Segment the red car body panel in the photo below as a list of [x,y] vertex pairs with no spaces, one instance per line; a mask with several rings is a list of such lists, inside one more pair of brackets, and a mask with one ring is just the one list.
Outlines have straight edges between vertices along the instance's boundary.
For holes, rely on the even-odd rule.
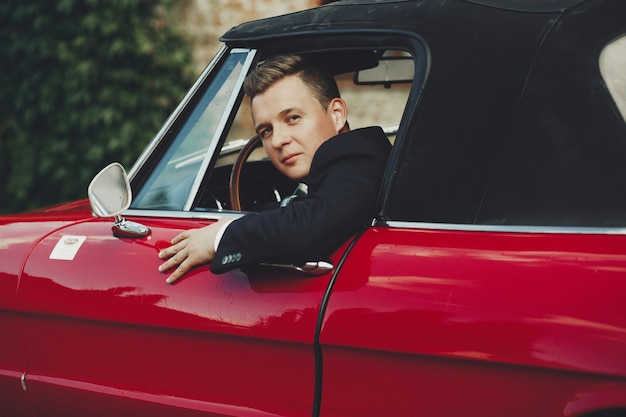
[[[413,415],[419,409],[436,416],[463,415],[463,409],[483,409],[487,414],[528,415],[538,403],[571,404],[572,414],[594,408],[597,403],[620,405],[626,393],[626,306],[619,302],[624,292],[624,237],[615,235],[579,235],[495,233],[371,228],[357,241],[333,283],[320,337],[323,353],[324,379],[321,415]],[[202,267],[185,279],[186,285],[167,286],[155,253],[189,221],[138,219],[154,231],[147,240],[121,240],[111,236],[109,220],[72,221],[49,224],[48,234],[31,253],[24,267],[18,300],[20,314],[2,315],[18,343],[13,352],[25,362],[21,333],[29,347],[27,379],[35,413],[80,415],[109,412],[197,415],[308,415],[312,399],[315,361],[313,348],[316,320],[330,276],[305,279],[235,272],[215,277]],[[48,259],[55,245],[65,235],[88,236],[72,262]],[[4,378],[15,394],[15,410],[27,409],[18,381],[21,368]],[[519,405],[511,412],[511,400],[527,397],[529,409]],[[21,264],[17,245],[12,248],[12,264]],[[29,216],[21,216],[22,222],[12,226],[18,235]],[[176,368],[154,365],[175,358]],[[437,393],[445,391],[450,399],[443,404]],[[119,253],[115,262],[107,261],[108,253]],[[366,409],[359,400],[363,395],[369,399]],[[10,277],[7,261],[1,273]],[[241,403],[241,390],[249,393]]]
[[[615,0],[479,0],[455,1],[418,0],[412,1],[349,1],[237,26],[222,36],[225,45],[138,160],[127,179],[104,181],[105,199],[96,204],[109,219],[93,218],[85,200],[0,220],[0,414],[12,416],[217,416],[366,417],[370,416],[489,417],[622,417],[626,411],[626,179],[626,123],[610,85],[624,85],[601,74],[608,44],[619,59],[626,50],[625,1]],[[403,112],[394,120],[393,147],[371,224],[329,256],[333,271],[309,277],[293,266],[245,268],[214,276],[207,266],[196,268],[174,285],[166,285],[157,255],[180,231],[205,225],[222,216],[235,218],[245,213],[229,211],[231,164],[237,150],[233,122],[238,116],[244,74],[267,55],[294,52],[309,54],[337,75],[386,66],[395,58],[411,58],[414,72]],[[250,203],[278,203],[287,195],[264,169],[239,191]],[[151,229],[145,238],[116,237],[112,230],[118,188],[136,192],[132,205],[119,204],[119,213]],[[382,74],[376,83],[384,94],[391,85]],[[261,158],[257,167],[273,167]],[[133,200],[129,191],[119,201]]]
[[[333,288],[320,339],[324,350],[324,372],[323,415],[416,415],[418,411],[430,416],[471,415],[482,409],[485,414],[515,416],[537,415],[536,404],[571,404],[571,413],[583,411],[590,397],[606,397],[617,408],[626,396],[626,304],[621,301],[626,290],[626,238],[613,235],[529,234],[372,228],[367,231],[350,253]],[[370,400],[368,409],[363,409],[356,396],[353,402],[347,401],[343,387],[352,387]],[[447,400],[442,402],[441,392],[445,392]],[[390,396],[398,400],[389,404]]]
[[46,235],[67,224],[71,224],[88,215],[84,201],[56,207],[53,211],[42,211],[25,214],[9,216],[3,216],[0,220],[2,231],[0,238],[0,250],[2,254],[0,258],[0,328],[2,332],[0,347],[0,392],[7,398],[11,399],[2,410],[6,415],[15,416],[30,415],[30,409],[27,398],[20,381],[25,370],[27,362],[22,323],[16,310],[17,291],[25,261],[30,252]]
[[[151,228],[152,234],[146,239],[125,240],[112,237],[109,220],[95,220],[67,226],[48,235],[31,253],[25,267],[18,297],[18,307],[23,319],[26,343],[29,347],[27,380],[35,411],[68,415],[68,408],[76,415],[100,413],[99,404],[110,403],[125,413],[142,403],[138,411],[162,414],[172,413],[171,407],[212,415],[310,415],[314,393],[315,371],[313,344],[318,313],[330,276],[296,280],[288,274],[246,274],[239,270],[219,276],[210,275],[207,267],[195,270],[185,278],[185,285],[168,285],[157,267],[161,262],[156,255],[179,231],[206,223],[172,220],[138,219]],[[63,236],[87,236],[72,261],[50,259],[50,254]],[[175,361],[177,367],[155,366],[169,358]],[[251,394],[242,398],[241,391]]]

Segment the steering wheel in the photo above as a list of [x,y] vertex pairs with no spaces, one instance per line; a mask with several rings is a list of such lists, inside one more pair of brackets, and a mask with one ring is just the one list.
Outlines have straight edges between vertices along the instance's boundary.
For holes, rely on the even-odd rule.
[[229,186],[230,190],[230,202],[232,210],[241,211],[240,186],[240,181],[242,169],[244,164],[255,149],[261,145],[261,139],[256,135],[247,142],[247,143],[241,150],[236,160],[233,165],[231,170]]

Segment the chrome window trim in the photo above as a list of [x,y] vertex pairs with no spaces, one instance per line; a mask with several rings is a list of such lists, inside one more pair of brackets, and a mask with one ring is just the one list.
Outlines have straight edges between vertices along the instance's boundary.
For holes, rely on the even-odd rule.
[[224,45],[223,45],[208,66],[203,71],[175,109],[170,115],[157,133],[140,155],[129,171],[128,176],[131,182],[136,174],[143,166],[158,145],[163,139],[166,133],[172,126],[175,121],[197,91],[208,75],[215,67],[229,49]]
[[618,227],[585,227],[563,226],[525,226],[501,225],[452,224],[417,222],[393,221],[380,221],[375,223],[376,226],[386,226],[395,228],[452,231],[493,232],[491,233],[515,233],[538,234],[583,234],[626,235],[626,227],[622,228]]
[[185,211],[152,210],[134,209],[130,209],[122,213],[125,217],[133,217],[160,218],[194,219],[217,220],[224,217],[235,219],[245,216],[245,213],[220,211],[203,212]]
[[216,128],[214,135],[209,142],[209,146],[206,151],[204,159],[191,188],[187,199],[183,207],[183,211],[190,211],[211,160],[211,155],[215,152],[220,136],[222,135],[232,111],[238,98],[243,85],[244,80],[253,61],[257,51],[253,49],[236,48],[231,50],[229,54],[242,53],[246,53],[247,55],[240,73],[236,81],[233,85],[233,89]]
[[[383,221],[379,220],[373,223],[373,227],[384,227],[417,230],[439,230],[443,231],[509,233],[542,234],[575,234],[588,235],[592,234],[615,235],[626,235],[626,227],[585,227],[551,226],[529,226],[497,225],[453,224],[418,222],[394,221]],[[122,214],[129,217],[134,216],[138,217],[161,218],[196,219],[217,220],[223,217],[237,219],[244,216],[246,212],[218,211],[205,212],[179,211],[147,210],[130,209]]]

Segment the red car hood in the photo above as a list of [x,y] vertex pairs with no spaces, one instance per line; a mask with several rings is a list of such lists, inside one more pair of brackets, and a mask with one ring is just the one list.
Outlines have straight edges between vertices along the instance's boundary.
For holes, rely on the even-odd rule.
[[44,238],[55,231],[72,224],[93,219],[87,199],[75,202],[69,203],[26,213],[6,215],[0,216],[0,309],[15,309],[16,293],[23,266],[32,249]]

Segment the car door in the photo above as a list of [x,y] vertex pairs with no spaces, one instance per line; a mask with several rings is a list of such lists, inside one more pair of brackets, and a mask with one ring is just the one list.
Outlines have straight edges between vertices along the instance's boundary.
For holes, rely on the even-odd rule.
[[[112,219],[90,219],[52,232],[35,247],[26,261],[18,295],[18,308],[23,317],[28,360],[25,383],[34,411],[40,416],[156,415],[311,416],[315,391],[315,352],[313,346],[318,314],[331,274],[308,277],[294,271],[269,268],[251,272],[237,270],[217,276],[204,267],[198,268],[174,285],[165,284],[166,276],[156,270],[162,262],[156,255],[181,231],[209,224],[222,215],[241,215],[234,213],[187,211],[189,196],[203,186],[203,174],[209,167],[235,103],[240,100],[242,79],[254,59],[254,50],[222,50],[139,161],[131,175],[134,189],[149,189],[136,195],[136,206],[125,214],[127,220],[138,222],[150,229],[149,235],[139,238],[122,238],[112,235]],[[336,260],[344,250],[340,249],[329,261]]]
[[320,338],[323,360],[322,416],[378,416],[384,414],[399,416],[427,415],[431,416],[470,415],[497,416],[560,415],[568,404],[573,410],[622,406],[626,388],[625,328],[623,295],[626,288],[625,236],[480,231],[472,230],[446,230],[442,227],[392,223],[387,227],[376,227],[368,230],[351,251],[335,281],[326,312]]
[[[624,2],[595,2],[565,15],[551,33],[543,39],[532,66],[522,75],[525,85],[517,91],[493,90],[491,98],[472,91],[486,73],[481,61],[465,67],[458,73],[444,65],[445,79],[440,85],[433,74],[424,92],[413,131],[405,140],[383,213],[384,220],[368,230],[354,246],[333,283],[320,334],[324,377],[321,416],[561,416],[624,415],[626,392],[626,267],[625,130],[623,100],[613,92],[623,64],[612,80],[601,74],[609,62],[624,58],[624,22],[613,16],[624,11]],[[450,104],[469,97],[473,104],[452,111]],[[517,79],[513,70],[500,73],[513,87]],[[489,40],[482,39],[477,48],[489,47]],[[571,38],[580,39],[572,49]]]
[[110,222],[102,220],[90,221],[52,233],[34,249],[26,265],[19,295],[19,303],[24,319],[25,337],[28,353],[27,389],[35,411],[40,415],[224,415],[311,415],[315,376],[313,342],[319,306],[330,275],[309,278],[274,272],[247,274],[239,270],[217,276],[210,273],[207,267],[197,269],[176,285],[168,285],[157,267],[161,262],[155,254],[179,231],[208,223],[196,220],[138,218],[153,231],[146,239],[123,240],[112,236]]

